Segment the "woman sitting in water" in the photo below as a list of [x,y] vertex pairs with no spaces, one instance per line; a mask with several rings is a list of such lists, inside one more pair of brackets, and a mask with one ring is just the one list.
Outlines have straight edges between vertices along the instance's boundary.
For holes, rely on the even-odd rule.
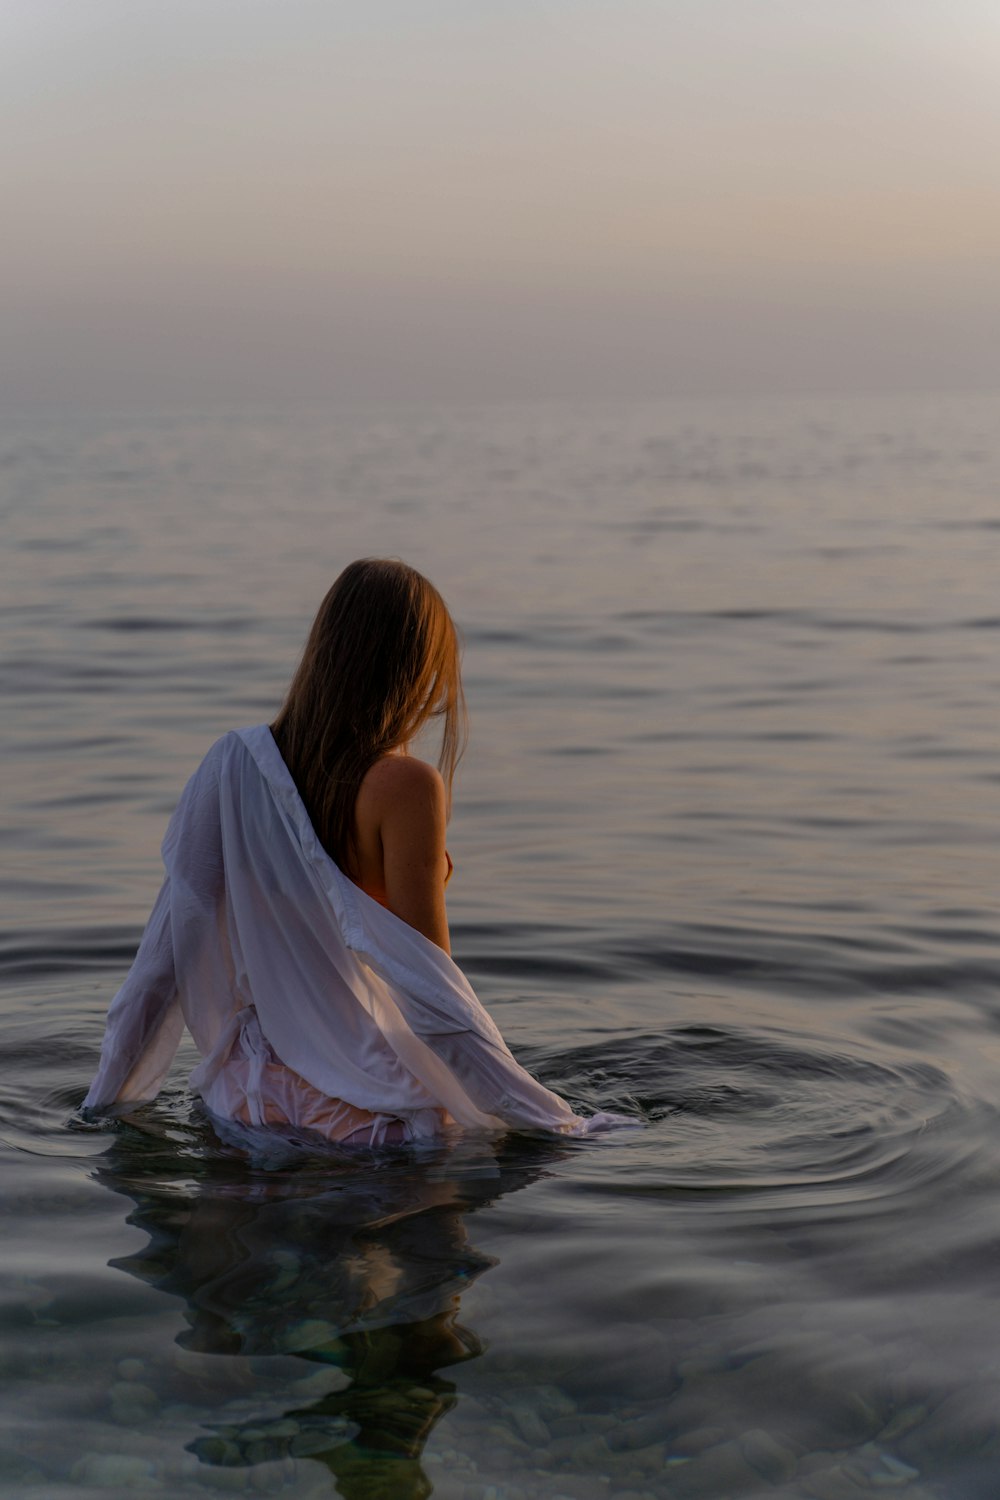
[[[243,1136],[248,1126],[356,1145],[396,1143],[437,1135],[445,1128],[536,1128],[574,1134],[621,1121],[612,1115],[582,1119],[517,1064],[460,970],[451,961],[444,891],[452,870],[444,839],[453,775],[463,744],[464,710],[455,627],[439,593],[419,573],[399,561],[363,560],[344,569],[320,607],[284,705],[273,725],[230,732],[214,745],[184,790],[162,845],[166,876],[132,969],[110,1007],[100,1066],[83,1107],[98,1112],[151,1099],[162,1085],[186,1022],[202,1057],[189,1082],[223,1131]],[[408,754],[415,736],[434,717],[444,721],[439,771]]]

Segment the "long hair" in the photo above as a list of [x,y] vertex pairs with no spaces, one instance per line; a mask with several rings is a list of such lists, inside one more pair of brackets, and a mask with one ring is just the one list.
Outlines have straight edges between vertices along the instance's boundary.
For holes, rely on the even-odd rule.
[[363,777],[376,760],[409,742],[432,717],[443,719],[439,765],[450,801],[454,773],[466,740],[466,710],[460,675],[458,637],[451,617],[438,591],[416,570],[397,560],[362,559],[345,568],[322,601],[283,706],[270,728],[325,849],[346,874],[356,868],[355,804]]

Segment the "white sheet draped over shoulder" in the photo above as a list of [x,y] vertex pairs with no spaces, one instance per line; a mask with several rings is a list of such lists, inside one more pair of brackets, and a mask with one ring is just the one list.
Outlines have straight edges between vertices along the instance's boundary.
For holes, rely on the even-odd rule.
[[[266,1099],[254,1096],[265,1071],[253,1059],[275,1058],[327,1097],[405,1123],[413,1139],[438,1133],[444,1111],[460,1126],[477,1129],[526,1128],[577,1134],[618,1120],[612,1116],[584,1120],[518,1065],[460,969],[436,945],[366,895],[343,875],[324,850],[267,726],[230,732],[214,745],[184,790],[162,844],[166,876],[129,975],[110,1006],[99,1070],[83,1105],[92,1112],[153,1098],[162,1086],[186,1023],[202,1057],[190,1083],[216,1113],[258,1124],[266,1120]],[[238,1038],[241,1055],[250,1060],[237,1090],[227,1079],[227,1062]]]

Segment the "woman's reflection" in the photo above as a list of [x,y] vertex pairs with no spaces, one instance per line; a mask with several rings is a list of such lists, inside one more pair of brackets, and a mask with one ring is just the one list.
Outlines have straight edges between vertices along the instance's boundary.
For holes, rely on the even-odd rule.
[[189,1446],[202,1462],[237,1467],[291,1455],[316,1459],[329,1467],[344,1500],[419,1500],[432,1490],[419,1462],[427,1436],[456,1400],[456,1386],[437,1372],[482,1353],[484,1345],[458,1321],[461,1291],[495,1262],[468,1243],[467,1215],[538,1178],[566,1149],[555,1142],[521,1139],[496,1146],[457,1144],[420,1157],[406,1151],[360,1156],[317,1169],[316,1164],[264,1174],[217,1160],[198,1181],[161,1171],[130,1133],[117,1139],[96,1175],[136,1203],[128,1221],[150,1235],[146,1247],[111,1264],[166,1292],[183,1297],[188,1325],[176,1341],[189,1350],[226,1355],[292,1355],[340,1369],[343,1387],[273,1423],[218,1426]]

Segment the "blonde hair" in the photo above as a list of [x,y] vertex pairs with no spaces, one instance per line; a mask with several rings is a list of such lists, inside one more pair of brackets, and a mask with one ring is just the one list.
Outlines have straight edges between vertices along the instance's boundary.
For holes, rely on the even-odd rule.
[[439,593],[420,573],[398,560],[362,559],[345,568],[322,601],[285,700],[271,730],[325,849],[346,873],[354,873],[356,856],[355,802],[366,771],[382,756],[409,743],[432,717],[443,719],[439,767],[447,788],[449,809],[453,777],[466,740],[466,712],[461,680],[457,630]]

